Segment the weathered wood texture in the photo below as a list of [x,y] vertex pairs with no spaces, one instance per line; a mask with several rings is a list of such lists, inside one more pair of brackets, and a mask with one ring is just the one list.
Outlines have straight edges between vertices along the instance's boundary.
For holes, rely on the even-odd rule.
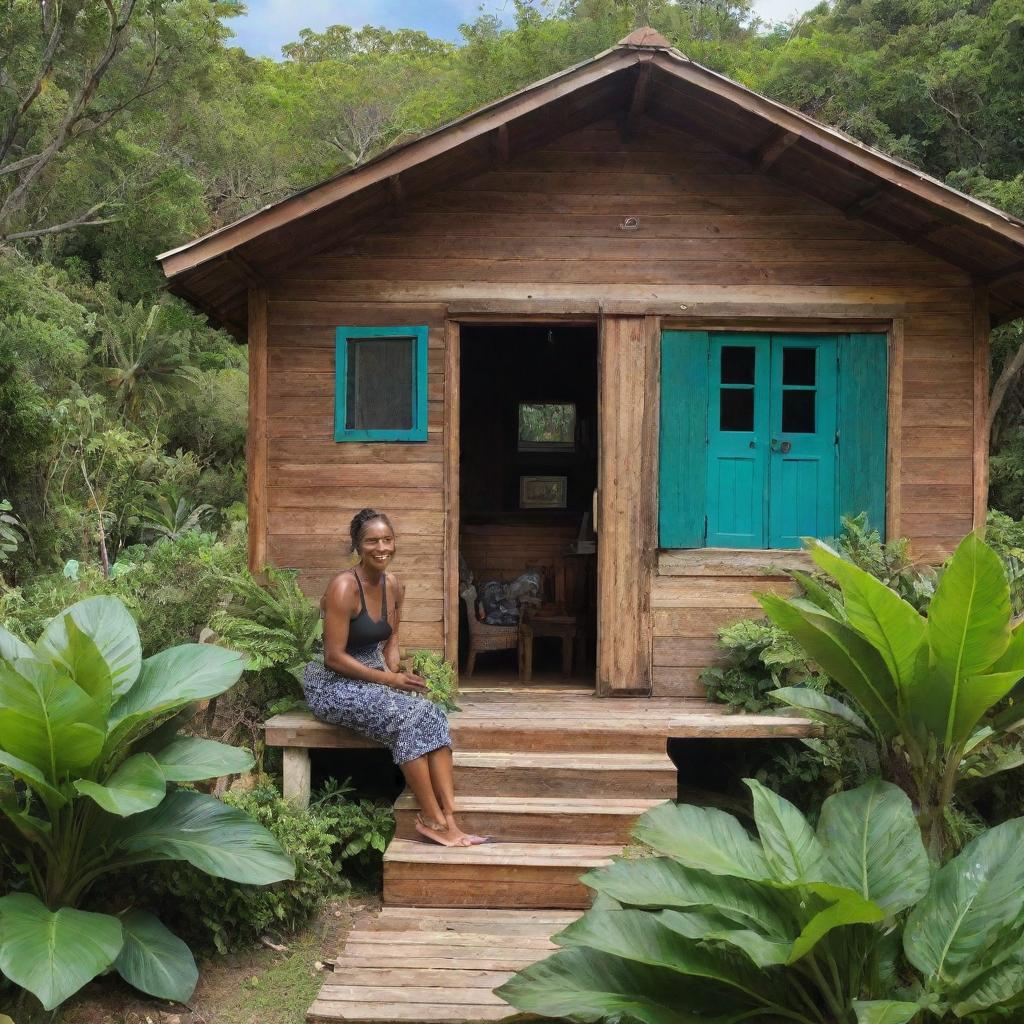
[[[671,310],[691,319],[703,309],[742,308],[763,327],[776,315],[790,325],[806,318],[872,317],[881,309],[898,309],[903,326],[901,399],[894,459],[899,532],[910,537],[919,557],[940,559],[970,529],[983,500],[985,466],[976,441],[981,388],[975,385],[978,334],[975,293],[967,274],[861,221],[855,220],[685,133],[641,119],[627,142],[614,122],[598,122],[459,184],[412,200],[399,216],[289,269],[272,283],[269,300],[268,473],[267,556],[275,563],[303,568],[309,591],[317,593],[331,572],[345,563],[348,518],[363,504],[379,504],[393,515],[400,538],[395,570],[422,588],[419,597],[410,596],[402,636],[404,644],[443,647],[446,512],[443,428],[445,321],[448,303],[483,309],[488,302],[527,301],[534,313],[563,306]],[[426,444],[335,444],[331,432],[334,326],[417,323],[430,325],[430,424]],[[621,389],[632,394],[638,372],[649,373],[646,335],[620,345]],[[639,451],[620,444],[616,465],[631,473]],[[622,230],[626,217],[638,218],[637,230]]]
[[263,289],[248,289],[249,376],[249,400],[247,446],[248,481],[248,560],[250,571],[255,573],[261,572],[268,560],[267,542],[268,490],[268,341],[267,292]]
[[658,411],[657,318],[615,316],[603,319],[600,348],[599,395],[600,420],[598,526],[597,690],[602,695],[649,693],[651,685],[650,630],[650,588],[656,549],[656,498],[655,491]]
[[510,524],[489,526],[463,526],[461,533],[461,549],[464,560],[478,582],[494,579],[510,580],[532,567],[547,567],[564,571],[568,547],[578,534],[578,528],[571,525]]

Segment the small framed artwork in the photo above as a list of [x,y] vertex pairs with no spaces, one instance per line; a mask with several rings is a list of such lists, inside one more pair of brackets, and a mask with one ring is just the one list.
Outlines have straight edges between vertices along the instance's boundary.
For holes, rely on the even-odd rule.
[[543,508],[562,509],[567,508],[567,476],[520,476],[520,509],[539,509]]

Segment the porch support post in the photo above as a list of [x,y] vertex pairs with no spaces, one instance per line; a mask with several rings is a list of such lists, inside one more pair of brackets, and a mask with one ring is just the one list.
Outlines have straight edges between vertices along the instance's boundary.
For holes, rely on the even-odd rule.
[[249,402],[247,449],[248,457],[248,562],[250,571],[254,574],[261,573],[267,562],[268,506],[267,492],[268,482],[268,447],[267,430],[268,408],[268,295],[266,289],[250,288],[248,292]]
[[656,553],[656,456],[658,441],[658,318],[642,316],[608,316],[602,319],[599,382],[600,455],[599,460],[598,541],[597,690],[600,695],[649,695],[652,683],[652,651],[651,584]]

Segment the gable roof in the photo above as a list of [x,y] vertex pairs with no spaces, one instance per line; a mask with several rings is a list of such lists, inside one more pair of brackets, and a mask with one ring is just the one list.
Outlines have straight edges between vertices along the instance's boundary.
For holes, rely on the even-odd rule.
[[1024,221],[956,190],[907,163],[887,155],[788,106],[766,98],[686,57],[652,28],[640,28],[607,51],[476,110],[421,137],[393,146],[369,161],[158,256],[172,292],[183,297],[241,338],[246,332],[248,288],[264,286],[277,270],[362,231],[395,212],[400,202],[484,172],[558,136],[617,110],[627,123],[639,113],[702,138],[773,177],[963,269],[988,290],[994,324],[1024,316]]

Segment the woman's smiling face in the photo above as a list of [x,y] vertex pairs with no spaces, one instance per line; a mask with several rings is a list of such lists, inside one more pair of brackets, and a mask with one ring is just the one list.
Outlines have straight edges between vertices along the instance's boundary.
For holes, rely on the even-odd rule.
[[366,524],[361,535],[359,545],[359,556],[364,565],[379,570],[384,570],[394,556],[396,547],[394,534],[390,526],[383,519],[375,519]]

